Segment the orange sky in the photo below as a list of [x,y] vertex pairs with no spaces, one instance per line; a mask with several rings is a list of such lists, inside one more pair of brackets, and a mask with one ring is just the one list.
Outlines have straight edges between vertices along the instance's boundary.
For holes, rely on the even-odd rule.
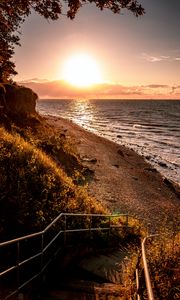
[[[22,47],[17,47],[14,59],[19,74],[15,78],[15,80],[33,88],[38,93],[40,98],[73,98],[77,97],[90,98],[165,98],[180,99],[180,38],[179,34],[180,22],[179,14],[180,8],[180,0],[171,1],[167,0],[142,0],[141,2],[144,6],[146,10],[146,14],[142,17],[137,19],[132,15],[126,12],[121,15],[115,15],[108,11],[101,12],[92,5],[85,5],[80,11],[73,22],[64,17],[55,22],[48,22],[34,13],[31,16],[23,25],[21,39]],[[78,88],[70,85],[64,82],[63,73],[63,66],[72,56],[80,53],[87,54],[97,62],[101,71],[101,75],[103,83],[95,85],[91,88]]]

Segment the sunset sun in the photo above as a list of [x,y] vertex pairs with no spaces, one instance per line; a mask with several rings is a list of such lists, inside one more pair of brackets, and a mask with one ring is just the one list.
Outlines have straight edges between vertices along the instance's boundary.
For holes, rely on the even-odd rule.
[[78,55],[72,56],[72,57],[68,59],[64,65],[63,74],[63,78],[69,83],[78,87],[87,87],[91,85],[96,84],[102,81],[99,67],[95,60],[89,56],[84,54],[80,54]]

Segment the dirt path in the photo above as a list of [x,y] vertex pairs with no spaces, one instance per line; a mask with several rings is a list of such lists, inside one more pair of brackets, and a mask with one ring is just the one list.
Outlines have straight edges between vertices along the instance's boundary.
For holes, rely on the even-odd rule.
[[167,226],[170,226],[172,222],[177,226],[180,209],[179,211],[180,198],[178,194],[179,187],[176,187],[176,193],[172,184],[161,176],[157,171],[140,156],[132,150],[97,136],[85,130],[68,120],[49,116],[45,119],[49,124],[55,126],[55,128],[60,129],[72,143],[74,143],[78,151],[80,158],[85,166],[94,171],[94,178],[89,184],[88,189],[90,194],[95,196],[100,201],[106,205],[111,212],[127,213],[135,215],[138,217],[146,220],[146,224],[149,224],[153,232],[157,230],[159,226],[165,230]]

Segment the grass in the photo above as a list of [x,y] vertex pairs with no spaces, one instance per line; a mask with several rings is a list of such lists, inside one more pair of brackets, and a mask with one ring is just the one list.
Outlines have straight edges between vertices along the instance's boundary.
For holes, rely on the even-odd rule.
[[179,254],[180,234],[178,233],[171,234],[167,235],[161,235],[160,237],[154,238],[147,244],[147,255],[148,263],[152,280],[153,288],[155,294],[158,299],[174,299],[175,293],[177,293],[180,297],[180,275],[179,271],[180,269],[179,258]]
[[[155,299],[170,300],[175,299],[179,299],[180,293],[180,275],[179,252],[180,236],[179,232],[166,229],[166,233],[165,234],[165,227],[161,234],[152,239],[148,239],[146,245],[146,255]],[[121,232],[120,239],[122,239],[121,245],[124,239],[127,246],[127,260],[123,264],[123,285],[129,298],[135,296],[137,292],[135,274],[137,266],[139,266],[140,291],[142,299],[147,299],[147,291],[145,283],[144,273],[141,256],[141,248],[140,243],[144,237],[149,235],[148,232],[138,220],[132,218],[130,221],[129,231]]]
[[[164,300],[168,300],[179,299],[180,293],[180,275],[179,271],[180,267],[179,262],[179,254],[180,234],[178,233],[172,234],[167,235],[162,235],[153,239],[149,239],[146,245],[146,254],[151,280],[154,295],[155,299]],[[140,263],[139,270],[140,290],[140,294],[142,299],[147,299],[147,291],[145,283],[144,272],[141,257],[141,252],[139,247],[134,244],[129,250],[129,257],[123,266],[123,284],[126,289],[126,292],[129,297],[135,297],[137,291],[136,286],[135,274],[136,268]]]
[[[64,156],[61,161],[61,155],[62,151],[73,160],[73,158],[76,163],[78,169],[83,170],[83,168],[78,162],[70,147],[64,146],[61,141],[57,142],[57,139],[54,135],[54,141],[51,141],[52,151],[50,155],[39,146],[47,140],[48,131],[41,139],[38,134],[32,134],[31,128],[19,129],[19,134],[16,126],[9,134],[4,128],[0,128],[0,179],[1,183],[0,190],[0,216],[1,220],[0,227],[0,234],[1,238],[7,238],[41,229],[56,217],[59,212],[75,212],[98,213],[104,213],[106,210],[97,200],[89,196],[85,188],[77,185],[73,177],[76,170],[72,163],[72,172],[70,172],[70,162],[64,164]],[[69,177],[67,174],[67,164],[69,168]]]

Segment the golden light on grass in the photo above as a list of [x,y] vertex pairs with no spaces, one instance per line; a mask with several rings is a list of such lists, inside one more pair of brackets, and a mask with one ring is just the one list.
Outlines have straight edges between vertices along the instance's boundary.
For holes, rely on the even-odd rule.
[[74,85],[78,87],[87,87],[101,82],[102,81],[100,69],[97,62],[91,57],[89,55],[83,54],[78,54],[71,57],[65,62],[63,70],[63,79],[70,83],[70,84]]

